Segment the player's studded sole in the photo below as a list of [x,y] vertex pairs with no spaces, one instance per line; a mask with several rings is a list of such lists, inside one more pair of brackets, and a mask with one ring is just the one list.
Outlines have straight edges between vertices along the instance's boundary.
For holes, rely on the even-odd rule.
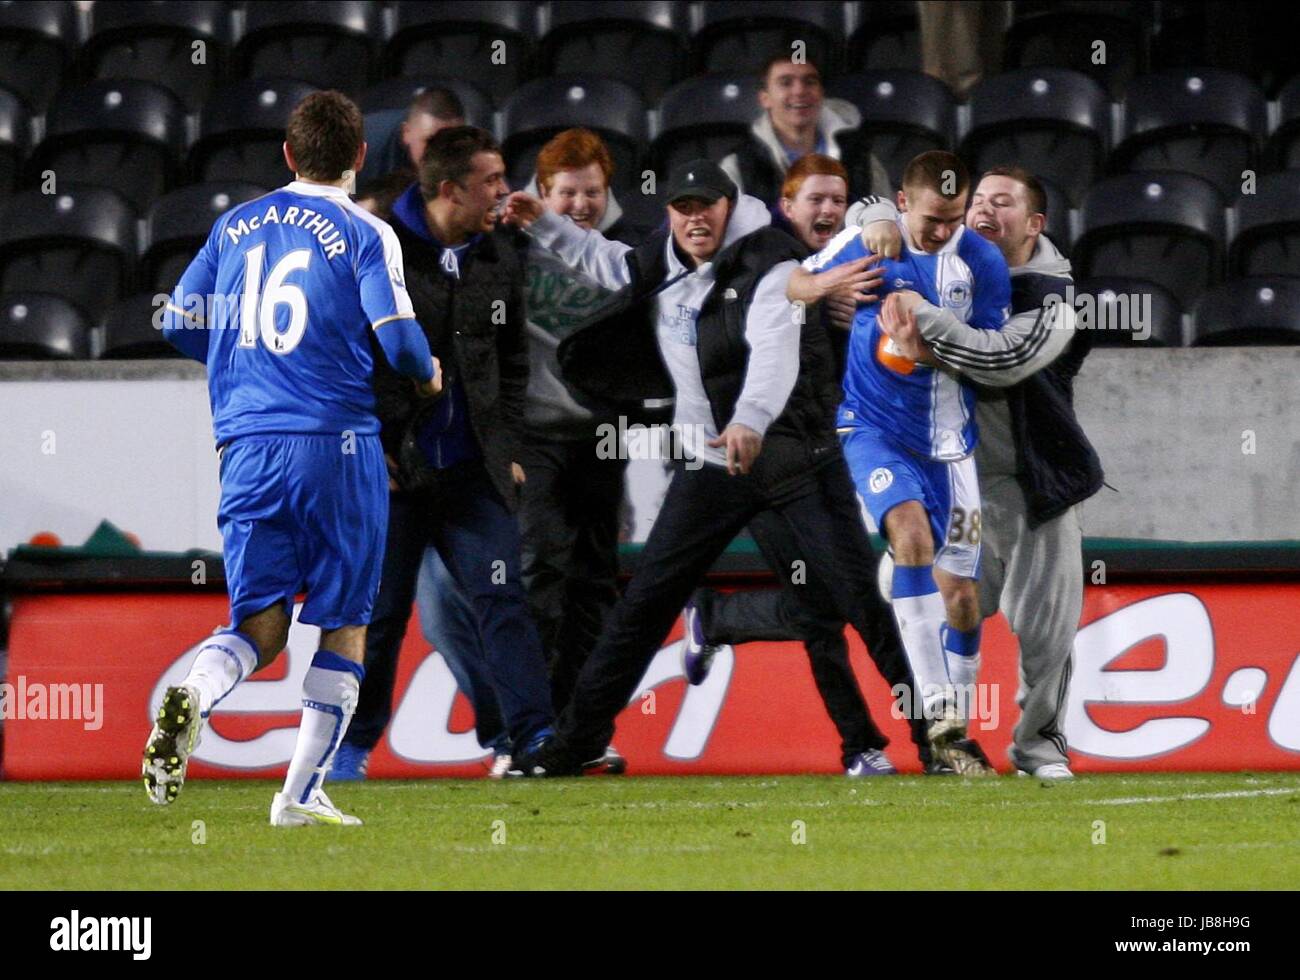
[[146,792],[153,803],[164,805],[174,802],[183,786],[188,759],[195,746],[198,731],[197,706],[189,690],[183,687],[171,687],[166,691],[143,756],[142,777]]

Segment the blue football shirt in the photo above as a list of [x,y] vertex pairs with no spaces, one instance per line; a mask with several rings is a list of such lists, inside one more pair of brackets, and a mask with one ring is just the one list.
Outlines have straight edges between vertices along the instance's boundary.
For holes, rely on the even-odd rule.
[[[974,415],[975,390],[957,375],[913,361],[902,355],[876,322],[881,303],[859,306],[853,321],[844,379],[844,397],[836,420],[839,427],[866,425],[923,457],[938,460],[958,460],[973,452],[978,438]],[[898,217],[903,243],[898,259],[882,259],[884,275],[878,294],[882,299],[894,290],[914,290],[935,306],[948,309],[972,327],[1000,330],[1009,313],[1011,293],[1009,271],[997,247],[961,226],[939,251],[932,254],[910,248],[903,216]],[[811,271],[821,271],[869,255],[858,227],[849,227],[803,264]]]
[[405,286],[400,245],[390,225],[356,205],[341,188],[297,181],[229,210],[216,221],[205,244],[183,274],[164,311],[164,329],[183,348],[206,361],[216,444],[249,434],[378,433],[371,382],[374,364],[369,330],[415,316]]

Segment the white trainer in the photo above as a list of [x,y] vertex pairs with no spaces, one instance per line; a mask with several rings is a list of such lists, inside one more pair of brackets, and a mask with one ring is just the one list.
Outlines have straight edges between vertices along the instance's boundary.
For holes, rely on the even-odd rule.
[[202,719],[199,709],[199,691],[191,685],[181,685],[167,688],[143,754],[142,767],[142,779],[149,798],[154,804],[167,805],[174,801],[183,787],[189,758],[198,744],[202,726]]
[[363,822],[360,818],[344,813],[332,803],[324,791],[318,788],[305,805],[293,802],[280,791],[275,794],[271,807],[270,822],[272,826],[285,827],[323,825],[332,826],[361,826]]
[[1018,770],[1020,776],[1030,776],[1043,781],[1063,781],[1075,778],[1073,773],[1066,763],[1051,763],[1036,768],[1029,772]]
[[496,754],[488,773],[488,778],[496,780],[504,779],[508,773],[512,765],[512,756],[509,754]]

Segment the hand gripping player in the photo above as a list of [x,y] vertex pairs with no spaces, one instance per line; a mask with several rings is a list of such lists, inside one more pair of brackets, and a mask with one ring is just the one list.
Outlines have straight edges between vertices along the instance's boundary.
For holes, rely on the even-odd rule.
[[[854,318],[837,424],[862,507],[873,530],[882,531],[893,555],[892,605],[917,685],[934,754],[964,776],[993,774],[982,753],[966,736],[966,719],[979,668],[980,615],[976,587],[981,526],[980,500],[972,452],[977,441],[973,390],[954,373],[910,359],[881,329],[879,318],[894,316],[923,297],[976,328],[999,330],[1009,314],[1010,284],[1007,265],[996,247],[965,230],[962,223],[971,179],[964,165],[952,154],[934,150],[914,158],[905,169],[899,200],[902,244],[899,256],[883,261],[882,304],[860,306]],[[861,229],[850,227],[804,265],[813,272],[856,261],[868,254]]]
[[296,179],[278,190],[236,207],[219,218],[164,309],[164,334],[183,354],[206,363],[222,490],[219,513],[232,622],[203,641],[184,681],[166,691],[143,757],[143,781],[151,801],[166,805],[177,797],[205,718],[238,683],[273,660],[285,646],[295,594],[307,592],[300,620],[321,627],[320,645],[304,678],[301,724],[283,788],[272,800],[272,826],[359,825],[360,819],[340,812],[320,788],[354,710],[361,678],[365,635],[379,583],[388,507],[388,479],[374,411],[372,330],[382,353],[429,398],[441,392],[440,374],[405,290],[401,248],[391,227],[354,204],[344,188],[365,159],[361,114],[353,103],[335,91],[309,95],[294,109],[288,124],[283,154]]

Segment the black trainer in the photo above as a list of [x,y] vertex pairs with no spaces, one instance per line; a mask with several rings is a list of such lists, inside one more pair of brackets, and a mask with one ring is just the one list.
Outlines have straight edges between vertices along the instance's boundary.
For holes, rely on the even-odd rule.
[[584,764],[580,757],[574,754],[563,745],[556,736],[550,736],[535,747],[530,747],[515,757],[507,774],[511,778],[546,778],[584,775]]

